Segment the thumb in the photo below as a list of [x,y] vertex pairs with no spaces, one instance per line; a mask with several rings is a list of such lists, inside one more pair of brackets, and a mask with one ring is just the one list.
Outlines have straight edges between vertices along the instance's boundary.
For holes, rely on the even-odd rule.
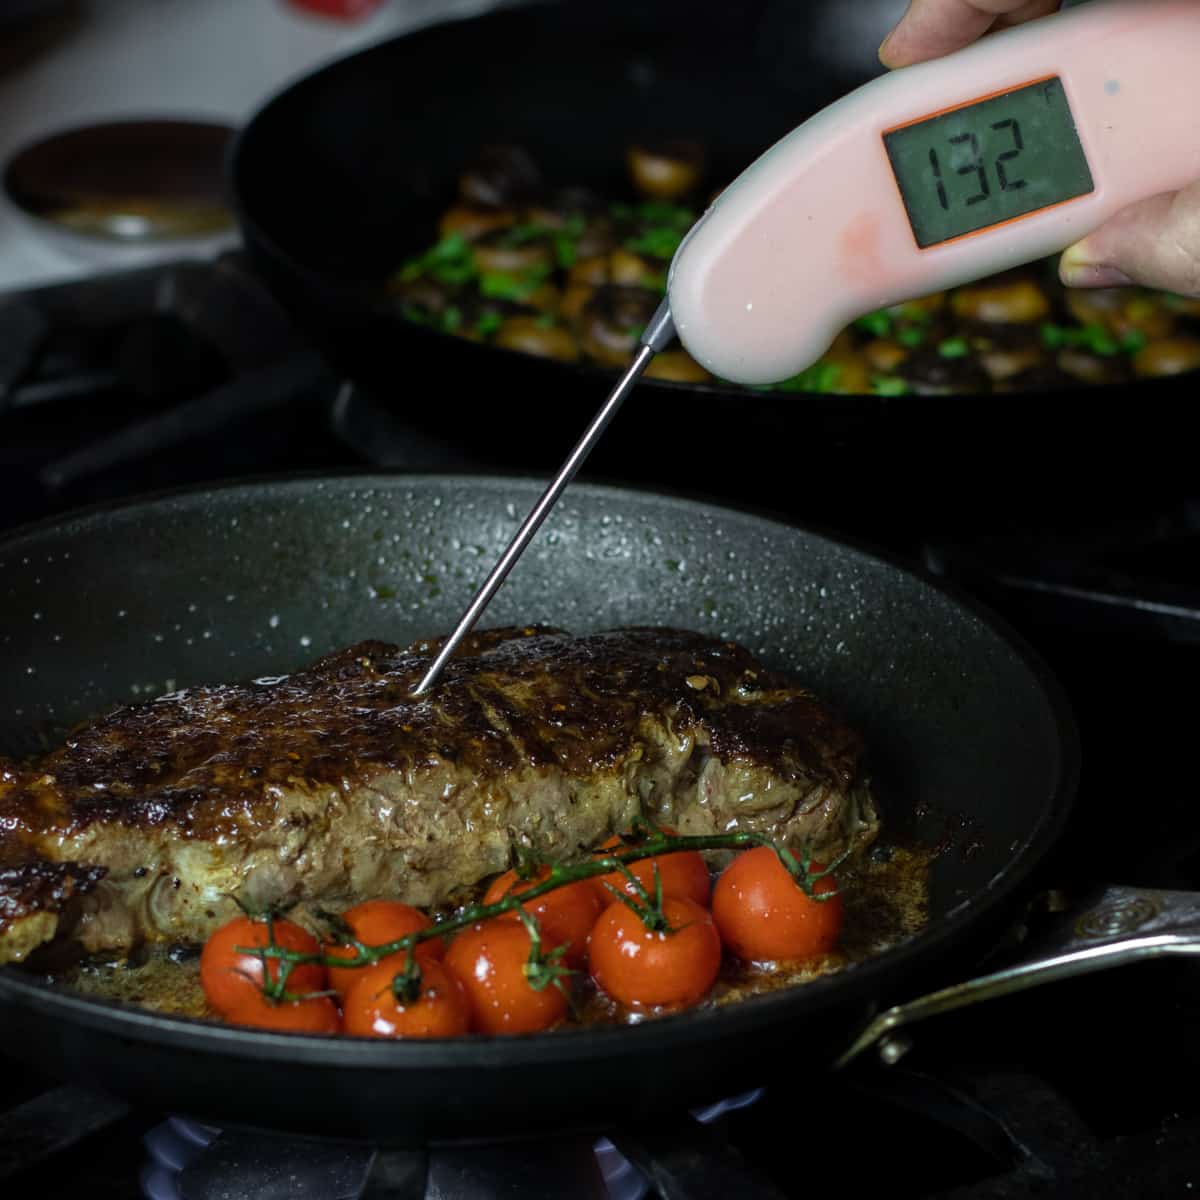
[[1181,191],[1157,196],[1130,206],[1066,251],[1059,266],[1063,284],[1074,287],[1106,287],[1136,284],[1200,298],[1200,182]]

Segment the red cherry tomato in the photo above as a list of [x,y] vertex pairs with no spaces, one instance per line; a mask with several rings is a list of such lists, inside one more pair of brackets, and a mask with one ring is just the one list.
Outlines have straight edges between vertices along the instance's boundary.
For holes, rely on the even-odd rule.
[[420,991],[415,1001],[404,1001],[397,998],[392,987],[397,965],[385,958],[373,966],[360,969],[358,978],[345,1002],[343,1017],[345,1032],[357,1036],[388,1038],[439,1038],[459,1036],[469,1029],[470,1008],[463,984],[442,963],[428,959],[419,962],[421,974]]
[[273,1002],[260,991],[244,997],[231,1011],[222,1015],[230,1023],[291,1032],[331,1034],[341,1032],[341,1021],[337,1008],[329,997],[319,996],[301,1000]]
[[[708,868],[698,851],[678,851],[652,858],[640,860],[629,865],[630,872],[652,898],[655,893],[654,870],[656,866],[662,882],[663,895],[687,899],[703,906],[708,906],[711,893],[711,882]],[[618,871],[594,879],[606,909],[614,900],[606,884],[634,898],[638,894],[627,877]],[[621,839],[615,836],[602,843],[601,850],[615,853],[623,848]],[[675,833],[664,827],[663,832]]]
[[[414,907],[393,900],[371,900],[355,906],[342,914],[342,918],[357,939],[365,945],[374,946],[389,943],[432,925],[428,916]],[[344,1000],[355,986],[359,977],[369,967],[347,968],[330,967],[328,972],[329,984]],[[416,951],[417,960],[439,959],[445,950],[441,938],[433,938],[418,945]],[[351,945],[327,945],[324,949],[327,956],[352,959],[356,952]],[[392,963],[393,972],[403,966],[406,960],[406,952],[402,951],[381,961]]]
[[529,934],[520,922],[496,920],[471,927],[456,937],[446,953],[446,965],[465,986],[471,1009],[471,1026],[474,1031],[491,1034],[511,1034],[533,1032],[548,1028],[562,1019],[567,1009],[567,1000],[563,990],[552,982],[538,991],[530,984],[525,972],[531,946]]
[[589,960],[591,975],[598,986],[619,1003],[632,1008],[659,1007],[683,1008],[696,1003],[709,991],[720,969],[721,943],[710,912],[694,901],[672,897],[664,899],[662,909],[671,931],[654,931],[647,929],[642,919],[621,902],[614,902],[598,920],[590,939]]
[[[232,920],[209,936],[202,951],[200,963],[201,984],[210,1005],[222,1015],[228,1015],[241,1004],[254,1001],[261,996],[264,979],[263,960],[254,954],[239,953],[236,947],[261,947],[269,945],[271,937],[267,921],[241,916]],[[277,918],[271,922],[275,944],[286,949],[313,954],[320,953],[320,948],[315,938],[298,925],[288,920]],[[326,984],[326,972],[322,964],[302,964],[293,968],[287,978],[286,989],[295,996],[324,990]],[[268,976],[273,983],[281,976],[279,959],[269,959]]]
[[[601,911],[602,907],[591,879],[561,886],[524,906],[538,921],[544,947],[548,950],[560,945],[568,946],[563,958],[571,966],[582,966],[587,954],[587,938]],[[514,870],[505,872],[490,885],[484,896],[483,903],[489,905],[498,902],[511,892],[518,895],[544,880],[550,873],[550,867],[542,867],[532,880],[521,881]],[[501,916],[500,920],[520,921],[514,912]]]
[[[750,961],[782,961],[811,957],[829,952],[836,945],[843,921],[843,905],[839,895],[823,902],[810,898],[787,871],[771,847],[757,847],[739,854],[719,878],[713,897],[713,915],[724,944],[738,957]],[[828,874],[816,881],[813,889],[818,895],[837,891],[833,877]],[[818,863],[812,863],[814,873],[823,869]]]

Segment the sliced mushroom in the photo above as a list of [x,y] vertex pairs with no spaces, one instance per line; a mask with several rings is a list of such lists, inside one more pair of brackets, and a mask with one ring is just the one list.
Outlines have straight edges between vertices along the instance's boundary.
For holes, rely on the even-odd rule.
[[699,187],[703,175],[705,159],[703,148],[695,142],[646,140],[629,148],[627,152],[627,163],[636,191],[648,198],[672,201],[689,195]]
[[498,346],[541,357],[570,362],[576,361],[579,356],[579,348],[573,335],[561,326],[548,324],[544,319],[518,316],[506,319],[496,333],[492,343]]
[[994,346],[990,348],[977,348],[977,358],[993,383],[1006,380],[1015,376],[1032,371],[1042,366],[1048,361],[1046,351],[1036,343],[1031,342],[1024,345],[1008,346]]
[[683,383],[701,383],[710,381],[712,376],[684,350],[670,350],[658,354],[651,362],[645,373],[647,377]]
[[491,145],[483,148],[459,179],[458,189],[461,199],[470,205],[486,208],[498,208],[529,203],[535,200],[542,189],[541,173],[529,153],[521,147],[510,145]]
[[490,233],[510,228],[517,222],[516,212],[508,209],[482,209],[460,204],[445,211],[439,222],[439,235],[441,239],[457,234],[472,242]]
[[606,254],[584,258],[579,258],[569,270],[567,278],[568,287],[580,285],[599,286],[610,282],[609,258]]
[[623,287],[609,284],[597,288],[581,314],[579,322],[580,346],[588,357],[610,366],[625,366],[634,352],[642,332],[651,319],[657,307],[658,299],[653,293],[641,288]]
[[951,300],[952,311],[959,317],[974,322],[986,324],[1029,324],[1043,321],[1049,318],[1051,311],[1050,301],[1044,289],[1033,279],[1026,276],[1018,276],[1009,279],[989,281],[973,286],[957,289]]
[[1059,351],[1056,361],[1060,370],[1073,379],[1092,386],[1101,386],[1127,382],[1131,376],[1129,362],[1125,357],[1117,355],[1099,355],[1082,347],[1068,347]]
[[1056,391],[1069,391],[1084,386],[1080,380],[1066,373],[1053,361],[1046,361],[1034,367],[996,381],[993,386],[995,392],[1007,394]]
[[592,257],[608,253],[618,245],[618,236],[612,221],[607,215],[589,216],[584,231],[577,243],[577,252],[580,258]]
[[1032,371],[1050,361],[1047,350],[1042,343],[1039,325],[1023,324],[1007,324],[977,325],[971,322],[962,331],[969,348],[993,382],[998,382],[1023,373]]
[[887,310],[895,319],[905,322],[926,322],[941,314],[947,306],[947,294],[943,292],[936,292],[920,298],[895,305]]
[[484,236],[474,247],[474,263],[479,270],[518,275],[537,270],[551,271],[554,265],[553,248],[543,239],[524,241],[516,245],[509,244],[506,239],[510,236],[504,231]]
[[959,357],[946,357],[933,348],[915,351],[895,372],[916,395],[949,395],[986,393],[990,391],[990,379],[980,363],[970,354]]
[[910,356],[910,350],[890,338],[877,338],[864,345],[862,352],[870,368],[877,374],[890,374]]
[[834,349],[824,356],[821,363],[836,369],[829,389],[833,394],[856,395],[870,394],[873,390],[873,373],[868,362],[862,354],[855,350],[839,350]]
[[1108,289],[1066,289],[1064,302],[1072,317],[1083,326],[1101,326],[1119,339],[1136,332],[1153,341],[1170,336],[1175,329],[1175,318],[1160,295],[1133,288],[1112,288]]
[[1149,343],[1134,356],[1133,365],[1137,375],[1143,377],[1163,377],[1181,374],[1200,369],[1200,338],[1188,337],[1177,337]]
[[639,255],[627,250],[618,248],[610,254],[607,261],[610,282],[625,286],[647,287],[657,274],[661,274],[662,264],[653,265]]
[[595,288],[592,284],[569,284],[564,291],[559,307],[559,313],[564,320],[572,324],[576,323],[594,294]]

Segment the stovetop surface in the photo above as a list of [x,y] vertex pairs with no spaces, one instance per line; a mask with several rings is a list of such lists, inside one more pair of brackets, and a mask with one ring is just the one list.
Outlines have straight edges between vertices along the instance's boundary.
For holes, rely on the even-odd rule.
[[[1200,1181],[1200,1105],[1193,1082],[1200,1064],[1200,980],[1187,965],[1151,964],[1052,986],[919,1027],[911,1052],[894,1068],[868,1062],[836,1078],[802,1060],[757,1103],[725,1117],[713,1131],[786,1196],[885,1189],[891,1197],[1059,1195],[1070,1196],[1187,1195]],[[307,347],[234,255],[218,263],[159,268],[0,298],[0,528],[64,511],[80,504],[245,474],[382,465],[394,469],[505,469],[513,464],[504,446],[487,458],[403,420],[387,402],[349,387]],[[860,514],[844,531],[905,554],[968,586],[996,608],[1034,645],[1064,686],[1079,721],[1084,765],[1079,800],[1065,836],[1040,873],[1041,887],[1072,893],[1105,882],[1178,889],[1200,888],[1200,827],[1190,778],[1200,611],[1197,505],[1188,480],[1170,476],[1116,520],[1101,501],[1034,520],[973,519],[960,495],[947,505],[943,526],[890,521],[883,497],[876,521]],[[21,1106],[52,1094],[58,1082],[6,1061],[0,1075],[0,1182],[12,1195],[122,1197],[138,1195],[144,1136],[167,1114],[133,1112],[19,1174]],[[715,498],[768,506],[798,519],[836,524],[797,494],[727,472],[708,481]]]

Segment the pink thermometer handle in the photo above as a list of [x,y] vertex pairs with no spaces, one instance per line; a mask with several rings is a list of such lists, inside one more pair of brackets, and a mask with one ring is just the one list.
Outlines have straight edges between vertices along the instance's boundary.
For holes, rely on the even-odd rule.
[[[870,311],[972,281],[1062,250],[1133,202],[1200,180],[1200,0],[1094,0],[1086,5],[991,36],[947,58],[905,69],[874,80],[817,114],[769,150],[724,191],[687,237],[672,262],[668,286],[670,308],[680,340],[693,356],[718,377],[746,384],[775,383],[816,362],[844,326]],[[1058,115],[1045,126],[1054,148],[1038,148],[1005,111],[1025,115],[1036,101]]]

